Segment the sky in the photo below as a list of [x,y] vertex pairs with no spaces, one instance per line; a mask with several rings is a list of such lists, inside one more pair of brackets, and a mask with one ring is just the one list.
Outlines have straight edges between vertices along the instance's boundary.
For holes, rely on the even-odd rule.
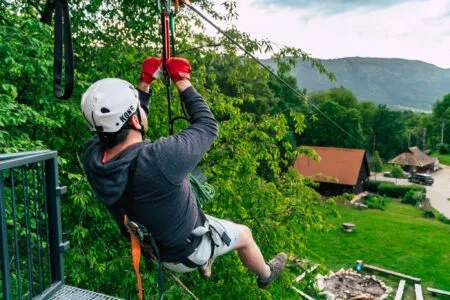
[[[399,58],[424,61],[442,68],[450,68],[450,0],[265,0],[237,0],[237,7],[238,19],[226,24],[220,24],[223,29],[232,24],[242,31],[249,33],[252,38],[269,40],[277,44],[300,48],[314,57],[324,59],[359,56],[364,57],[376,57]],[[214,2],[221,3],[221,0],[216,0]]]

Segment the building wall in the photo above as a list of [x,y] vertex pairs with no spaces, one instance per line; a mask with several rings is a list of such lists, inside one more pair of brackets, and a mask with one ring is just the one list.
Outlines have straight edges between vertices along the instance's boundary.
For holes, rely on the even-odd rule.
[[320,182],[320,186],[315,189],[322,195],[327,196],[333,196],[340,195],[346,192],[349,193],[353,193],[354,187],[350,185],[344,185],[333,183],[326,183]]

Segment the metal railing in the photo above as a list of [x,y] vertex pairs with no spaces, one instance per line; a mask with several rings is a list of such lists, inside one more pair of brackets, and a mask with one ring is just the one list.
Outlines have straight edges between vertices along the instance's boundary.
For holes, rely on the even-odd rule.
[[69,248],[69,242],[62,243],[60,196],[66,192],[66,187],[59,187],[58,178],[57,151],[38,151],[0,155],[0,266],[1,270],[0,295],[0,300],[24,299],[43,300],[88,300],[92,299],[117,300],[117,298],[78,288],[64,285],[64,267],[63,252]]
[[63,251],[68,248],[68,243],[62,243],[60,207],[60,195],[66,191],[65,187],[59,187],[58,176],[57,152],[48,151],[40,151],[0,155],[0,236],[1,242],[0,253],[1,275],[1,299],[31,299],[37,296],[41,299],[47,299],[64,284]]

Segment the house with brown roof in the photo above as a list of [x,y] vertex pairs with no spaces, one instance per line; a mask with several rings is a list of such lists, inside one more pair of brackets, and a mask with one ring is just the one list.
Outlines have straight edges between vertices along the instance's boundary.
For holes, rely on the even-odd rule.
[[370,172],[365,150],[340,148],[308,146],[308,148],[312,148],[321,157],[321,161],[316,161],[301,153],[297,158],[294,167],[300,174],[306,177],[312,177],[312,179],[320,184],[318,191],[324,195],[338,195],[344,192],[358,194],[363,192],[365,183],[370,176]]
[[436,159],[429,156],[423,152],[417,147],[410,147],[407,152],[401,154],[389,161],[387,163],[401,165],[406,171],[413,172],[422,172],[433,171],[435,165]]

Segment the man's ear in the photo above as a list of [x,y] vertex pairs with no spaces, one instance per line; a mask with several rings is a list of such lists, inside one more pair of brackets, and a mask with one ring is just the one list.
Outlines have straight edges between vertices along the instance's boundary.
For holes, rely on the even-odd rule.
[[139,122],[139,117],[138,119],[137,114],[134,114],[131,118],[129,122],[130,122],[130,126],[131,124],[135,129],[140,130],[141,128],[141,124]]

